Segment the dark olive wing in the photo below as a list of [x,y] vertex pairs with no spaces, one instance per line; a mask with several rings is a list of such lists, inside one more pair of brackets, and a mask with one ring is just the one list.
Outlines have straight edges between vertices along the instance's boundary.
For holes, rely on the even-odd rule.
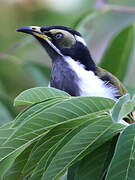
[[[109,83],[113,85],[117,88],[119,92],[119,96],[115,97],[117,98],[121,98],[120,97],[127,93],[127,91],[120,81],[121,80],[119,80],[113,75],[109,72],[99,67],[97,67],[97,71],[96,72],[99,77],[104,81]],[[130,124],[135,123],[135,111],[133,112],[132,112],[125,117],[124,119],[123,117],[123,120]]]
[[100,78],[101,79],[106,82],[110,83],[111,84],[118,89],[119,93],[119,96],[115,97],[118,98],[122,96],[127,93],[127,91],[120,81],[119,79],[118,79],[113,75],[109,72],[99,67],[97,67],[97,69],[96,73]]

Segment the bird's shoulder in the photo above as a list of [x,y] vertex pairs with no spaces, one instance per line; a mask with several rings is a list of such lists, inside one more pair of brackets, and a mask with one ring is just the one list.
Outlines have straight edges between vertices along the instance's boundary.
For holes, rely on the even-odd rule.
[[117,78],[112,74],[104,69],[100,67],[97,67],[96,71],[97,77],[98,75],[100,79],[111,84],[112,85],[116,88],[118,89],[120,95],[118,95],[120,96],[116,98],[118,98],[127,93],[127,91],[125,87],[123,85],[118,78]]

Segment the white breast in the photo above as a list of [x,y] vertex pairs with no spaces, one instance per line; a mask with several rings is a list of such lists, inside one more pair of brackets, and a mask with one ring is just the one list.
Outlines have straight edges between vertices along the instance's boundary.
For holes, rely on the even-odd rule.
[[105,84],[102,80],[95,75],[92,71],[89,71],[85,70],[83,65],[76,61],[75,61],[70,57],[66,56],[65,59],[68,63],[70,67],[77,75],[79,80],[78,84],[79,84],[80,91],[80,95],[83,96],[94,96],[105,97],[110,98],[116,100],[115,95],[118,94],[118,90],[114,87],[110,85]]

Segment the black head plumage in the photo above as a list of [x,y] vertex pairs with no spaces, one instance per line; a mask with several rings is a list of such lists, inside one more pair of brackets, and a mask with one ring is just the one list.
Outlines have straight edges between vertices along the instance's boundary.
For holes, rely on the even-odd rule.
[[40,27],[34,26],[27,26],[29,27],[25,27],[18,29],[18,31],[23,32],[30,34],[32,34],[41,44],[45,49],[51,58],[53,63],[54,63],[59,59],[65,59],[62,57],[67,56],[68,56],[72,58],[73,60],[78,61],[83,65],[86,70],[91,70],[94,72],[96,72],[96,66],[92,58],[88,48],[85,43],[80,33],[75,30],[74,30],[71,28],[63,26],[44,26]]
[[41,29],[42,33],[44,31],[49,31],[53,29],[59,29],[67,31],[74,35],[77,35],[81,37],[83,36],[78,32],[71,28],[63,26],[59,26],[55,25],[57,26],[42,26]]

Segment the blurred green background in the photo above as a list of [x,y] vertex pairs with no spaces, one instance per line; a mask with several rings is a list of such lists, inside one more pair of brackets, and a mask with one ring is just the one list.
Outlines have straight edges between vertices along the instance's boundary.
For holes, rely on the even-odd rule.
[[18,114],[19,110],[14,108],[12,104],[15,97],[24,90],[32,87],[43,86],[47,86],[49,81],[51,62],[48,56],[42,47],[38,43],[37,41],[30,36],[22,34],[16,32],[16,29],[23,26],[32,25],[42,26],[53,25],[63,25],[71,27],[79,31],[84,37],[87,43],[92,56],[95,62],[102,67],[108,70],[118,77],[125,85],[132,95],[135,91],[135,49],[134,45],[135,41],[134,35],[135,31],[134,23],[135,19],[135,0],[58,0],[0,0],[0,125],[1,125],[13,119]]

